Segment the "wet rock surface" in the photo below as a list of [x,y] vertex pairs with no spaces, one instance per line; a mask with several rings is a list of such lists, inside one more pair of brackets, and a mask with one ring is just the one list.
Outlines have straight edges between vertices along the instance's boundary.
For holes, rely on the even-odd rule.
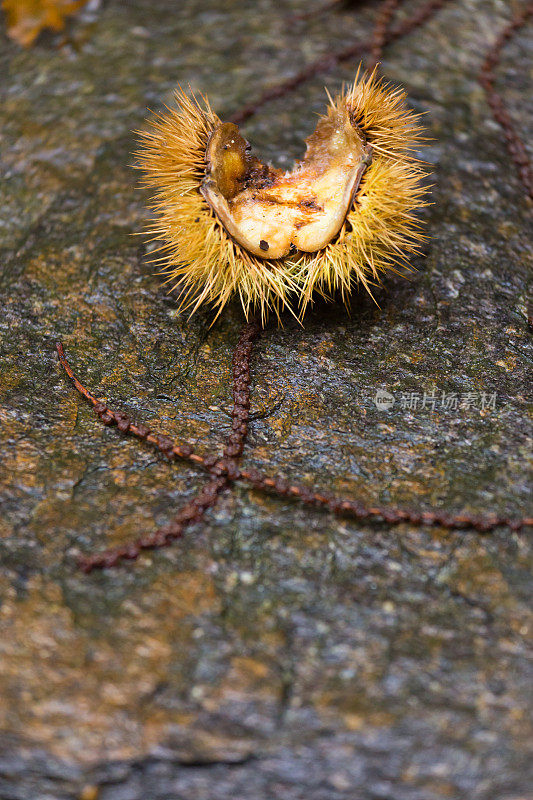
[[[61,338],[77,372],[107,403],[205,451],[221,453],[231,410],[231,354],[243,319],[237,303],[212,327],[209,311],[186,321],[147,262],[148,245],[134,234],[148,218],[131,157],[146,108],[169,102],[176,82],[204,91],[222,117],[320,55],[370,35],[377,5],[371,2],[297,23],[290,16],[309,4],[206,2],[105,3],[90,20],[73,20],[65,46],[46,36],[29,52],[1,39],[1,230],[0,491],[0,797],[16,800],[179,800],[271,799],[514,800],[531,792],[529,539],[526,532],[472,533],[359,524],[238,486],[171,548],[143,556],[136,564],[87,576],[76,570],[75,556],[128,541],[165,523],[207,480],[189,465],[169,464],[149,447],[103,427],[68,383],[57,364],[53,341]],[[429,24],[386,50],[383,69],[392,80],[405,84],[414,108],[427,112],[435,203],[424,212],[432,239],[409,282],[391,276],[375,298],[356,295],[349,315],[338,305],[316,304],[302,328],[287,315],[282,329],[270,324],[257,343],[253,372],[251,426],[243,462],[266,472],[370,502],[521,515],[529,510],[528,372],[532,347],[526,319],[527,282],[531,274],[530,211],[476,78],[483,52],[510,16],[507,2],[451,1]],[[286,167],[298,154],[324,103],[323,84],[334,90],[353,76],[356,64],[343,64],[261,110],[244,129],[262,156]],[[505,50],[498,79],[523,138],[531,139],[528,33],[525,29]],[[396,397],[392,409],[378,409],[373,398],[383,388]]]

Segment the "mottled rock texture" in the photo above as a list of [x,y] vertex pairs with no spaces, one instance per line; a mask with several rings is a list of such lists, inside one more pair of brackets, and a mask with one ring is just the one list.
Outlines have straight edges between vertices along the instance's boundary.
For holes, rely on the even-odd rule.
[[[370,36],[377,5],[368,1],[300,23],[290,15],[311,6],[306,0],[108,2],[87,18],[72,19],[68,43],[46,35],[28,52],[2,37],[0,60],[1,437],[0,492],[0,797],[4,800],[457,800],[514,800],[531,795],[529,541],[503,528],[491,535],[353,523],[238,486],[177,544],[118,570],[82,575],[74,556],[124,542],[165,522],[207,479],[191,467],[168,463],[148,447],[101,426],[58,368],[53,342],[60,337],[78,373],[107,402],[205,451],[221,452],[231,410],[231,355],[243,317],[235,303],[212,328],[209,312],[183,320],[146,258],[149,247],[136,233],[148,218],[131,156],[147,107],[160,108],[178,81],[204,91],[222,117],[319,56]],[[384,73],[407,88],[413,107],[427,113],[435,188],[426,216],[432,238],[410,281],[391,276],[375,299],[357,295],[349,315],[339,306],[318,303],[301,328],[287,315],[282,329],[270,324],[258,342],[253,371],[251,430],[244,457],[246,465],[366,501],[520,515],[528,511],[530,432],[527,404],[531,346],[526,320],[527,282],[531,275],[530,210],[476,77],[485,50],[519,4],[500,0],[452,0],[430,23],[385,51]],[[324,83],[334,90],[353,76],[356,63],[347,63],[309,82],[298,92],[264,107],[244,130],[264,156],[286,166],[299,152],[324,102]],[[505,50],[498,81],[522,136],[531,140],[531,53],[525,28]],[[402,408],[402,393],[436,393],[437,408]],[[441,393],[475,394],[471,407],[443,409]],[[378,388],[396,395],[392,410],[378,410],[373,399]],[[480,409],[480,393],[497,394],[495,408]],[[417,5],[407,0],[398,17]]]

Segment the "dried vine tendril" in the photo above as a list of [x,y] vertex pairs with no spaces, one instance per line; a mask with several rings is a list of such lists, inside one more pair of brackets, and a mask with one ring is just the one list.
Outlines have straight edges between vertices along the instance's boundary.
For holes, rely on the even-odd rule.
[[378,13],[373,36],[371,50],[371,60],[369,66],[376,67],[381,58],[387,35],[387,31],[394,12],[400,4],[401,0],[384,0],[381,8]]
[[[368,42],[364,40],[350,45],[339,52],[323,56],[318,59],[292,77],[268,89],[255,101],[245,106],[229,118],[234,124],[241,124],[256,114],[267,103],[285,96],[318,74],[330,70],[338,64],[363,56],[368,51]],[[436,13],[444,7],[451,0],[429,0],[405,20],[384,36],[382,46],[390,44],[408,35],[426,22]],[[377,61],[381,57],[381,53],[375,51],[374,56],[378,56]]]
[[[153,431],[145,425],[133,422],[124,412],[112,410],[93,395],[76,377],[67,361],[61,342],[56,345],[60,362],[77,390],[91,404],[100,420],[107,425],[115,425],[123,433],[132,435],[154,446],[170,460],[185,460],[208,471],[211,478],[194,499],[186,503],[170,523],[128,545],[80,558],[79,567],[86,572],[99,568],[113,567],[125,560],[134,560],[145,550],[163,547],[180,537],[187,526],[201,521],[206,511],[215,504],[221,491],[239,480],[257,489],[288,498],[294,498],[308,505],[325,508],[336,515],[362,520],[373,520],[393,524],[405,522],[415,525],[437,525],[448,529],[471,528],[479,532],[487,532],[503,525],[516,531],[533,524],[533,517],[512,518],[489,515],[448,514],[441,511],[418,512],[405,509],[367,506],[352,500],[317,492],[306,487],[266,476],[256,470],[239,468],[238,459],[242,453],[247,433],[250,401],[250,369],[253,341],[261,329],[256,319],[244,325],[233,358],[233,393],[232,430],[221,458],[211,455],[201,456],[187,443],[176,443],[167,436]],[[494,89],[494,69],[498,63],[503,46],[533,13],[533,3],[530,3],[506,26],[485,58],[479,79],[484,88],[495,118],[504,130],[510,153],[528,196],[533,197],[530,165],[525,148],[499,95]],[[445,4],[446,0],[432,0],[419,9],[414,15],[387,34],[387,30],[398,0],[385,0],[377,21],[372,42],[372,56],[375,63],[379,60],[384,45],[410,32],[428,19]],[[266,92],[255,104],[246,107],[232,119],[241,122],[254,114],[265,103],[290,91],[322,70],[363,52],[366,46],[357,44],[332,57],[319,60],[293,78]]]
[[[218,496],[230,483],[238,472],[238,459],[242,453],[248,428],[250,397],[250,366],[253,341],[261,330],[256,320],[245,324],[241,331],[233,357],[233,388],[232,431],[228,437],[223,453],[223,469],[212,464],[210,481],[204,485],[198,495],[185,504],[171,522],[152,533],[142,537],[127,545],[80,558],[79,565],[83,571],[89,572],[96,568],[112,567],[124,560],[134,560],[145,550],[163,547],[181,537],[187,526],[200,522],[206,511],[216,503]],[[75,376],[66,359],[62,345],[58,342],[57,349],[60,361],[77,389],[93,407],[100,420],[107,425],[116,425],[121,432],[133,435],[154,445],[167,457],[186,459],[207,468],[210,459],[197,456],[188,444],[176,445],[169,437],[154,432],[144,425],[133,423],[127,415],[121,412],[114,412],[94,397]]]
[[479,80],[486,93],[494,118],[503,129],[509,153],[517,169],[518,175],[529,198],[533,199],[533,178],[530,160],[525,146],[517,131],[501,96],[494,88],[495,77],[494,70],[500,61],[502,48],[512,37],[533,15],[533,1],[520,10],[499,35],[485,57],[479,76]]
[[181,536],[186,526],[200,521],[208,508],[214,505],[220,491],[236,481],[241,481],[257,489],[283,497],[296,499],[308,505],[326,509],[338,516],[361,520],[381,521],[391,525],[406,522],[416,525],[438,526],[449,529],[473,528],[479,532],[489,532],[502,525],[518,530],[533,524],[533,517],[513,518],[494,515],[449,514],[441,511],[417,511],[393,507],[367,506],[359,502],[327,493],[321,493],[295,483],[269,477],[254,469],[240,469],[237,461],[242,452],[246,435],[250,401],[250,364],[253,340],[259,331],[258,323],[254,322],[244,326],[233,360],[234,392],[234,406],[232,414],[232,430],[222,458],[200,455],[187,443],[176,443],[169,437],[154,431],[145,425],[134,422],[124,412],[114,411],[95,397],[77,378],[67,360],[61,342],[56,345],[60,362],[77,390],[92,406],[96,414],[105,425],[115,425],[123,433],[132,435],[153,445],[169,460],[183,460],[203,468],[211,474],[212,478],[195,499],[186,504],[170,524],[128,545],[80,558],[79,565],[85,572],[117,565],[120,561],[136,559],[142,551],[166,546]]

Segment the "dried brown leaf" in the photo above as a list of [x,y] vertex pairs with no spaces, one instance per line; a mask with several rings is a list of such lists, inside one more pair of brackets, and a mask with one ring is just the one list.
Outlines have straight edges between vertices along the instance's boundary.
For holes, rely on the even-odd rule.
[[7,30],[9,36],[20,44],[25,47],[31,46],[41,31],[47,28],[56,31],[63,30],[66,18],[81,8],[88,0],[2,0],[2,8],[6,16]]

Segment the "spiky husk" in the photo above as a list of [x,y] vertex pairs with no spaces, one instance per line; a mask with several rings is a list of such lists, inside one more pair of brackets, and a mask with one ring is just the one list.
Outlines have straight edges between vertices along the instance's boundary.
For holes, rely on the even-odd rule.
[[233,294],[239,295],[246,317],[253,310],[258,310],[264,320],[270,311],[277,313],[297,302],[302,317],[315,292],[329,299],[339,291],[345,300],[356,284],[361,282],[370,292],[370,286],[379,282],[382,273],[405,263],[406,255],[416,253],[423,238],[414,210],[424,204],[425,188],[420,184],[426,170],[413,154],[422,142],[422,130],[415,115],[405,105],[406,92],[394,89],[372,74],[360,77],[358,72],[354,84],[330,103],[337,106],[345,104],[374,150],[373,160],[363,177],[353,205],[340,232],[328,246],[315,253],[301,253],[275,261],[255,257],[232,240],[199,191],[205,175],[205,153],[209,137],[220,121],[206,99],[188,95],[180,88],[174,95],[179,109],[167,109],[167,113],[153,116],[150,130],[141,133],[142,147],[138,155],[138,165],[145,173],[145,184],[156,191],[152,205],[157,215],[157,224],[150,232],[162,243],[160,260],[169,283],[181,289],[181,307],[194,313],[201,304],[210,303],[220,312]]

